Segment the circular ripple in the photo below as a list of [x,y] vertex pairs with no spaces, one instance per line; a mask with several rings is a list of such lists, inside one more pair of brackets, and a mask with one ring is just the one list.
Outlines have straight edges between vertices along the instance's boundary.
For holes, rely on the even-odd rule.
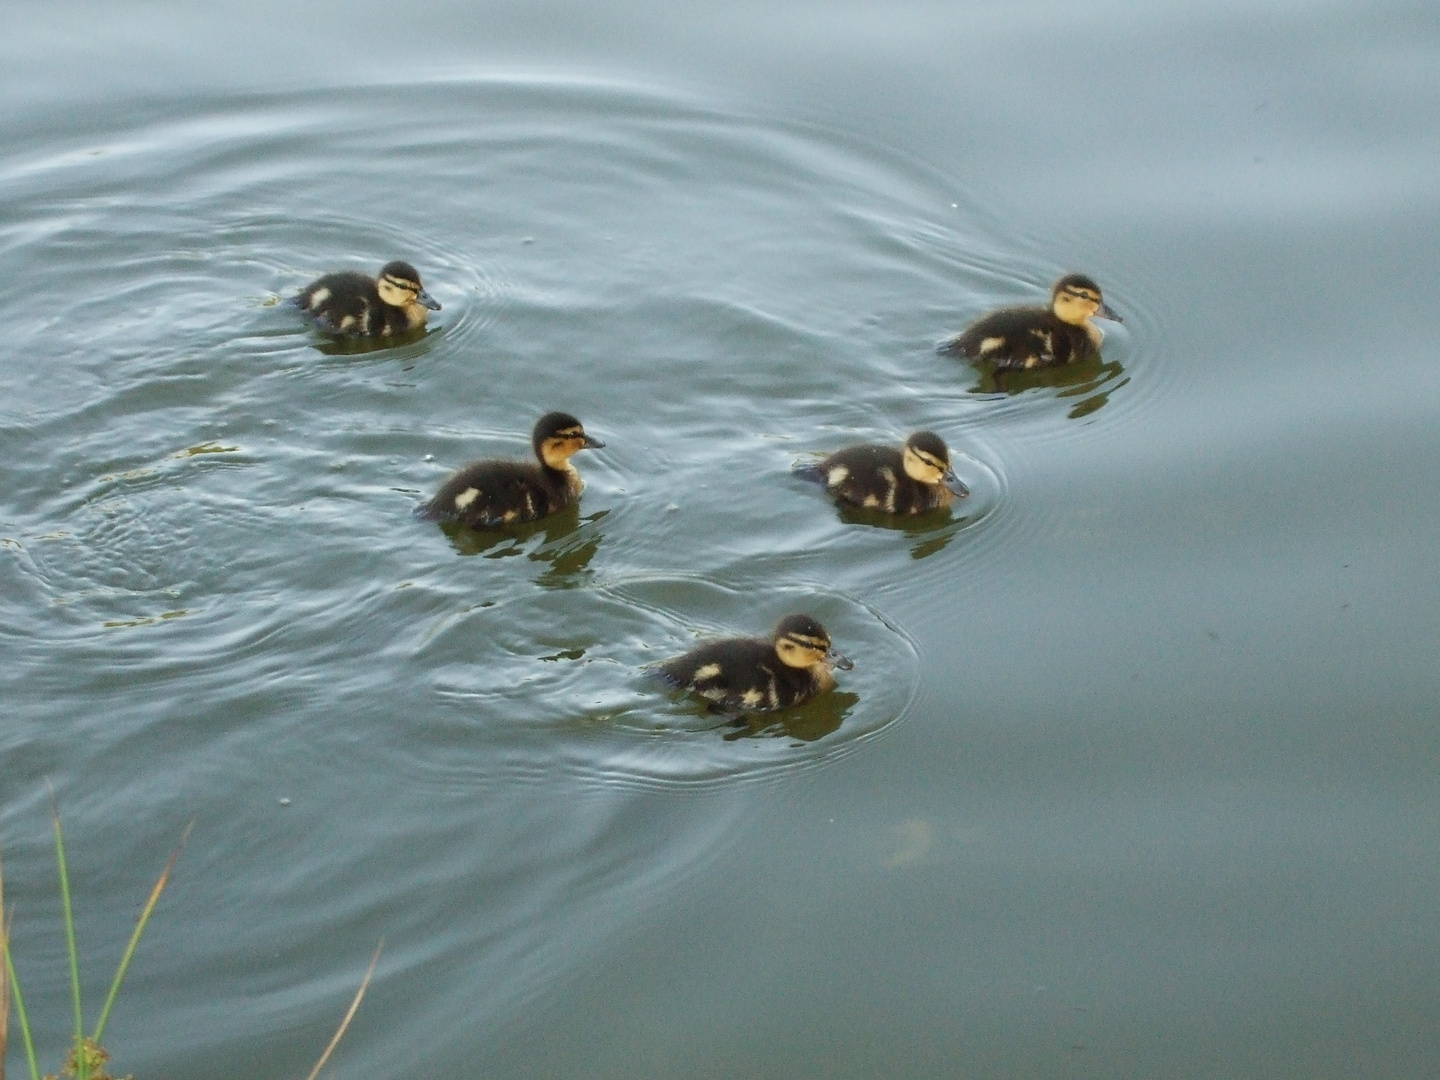
[[[579,777],[606,784],[716,784],[824,761],[902,717],[916,692],[918,653],[901,629],[865,603],[831,590],[792,586],[756,591],[683,577],[649,577],[472,608],[443,618],[417,642],[413,661],[419,677],[432,681],[444,726],[467,733],[484,744],[489,732],[511,748],[506,767],[523,773],[563,765]],[[796,612],[812,614],[828,628],[837,647],[855,662],[855,670],[839,673],[839,688],[802,707],[736,721],[710,711],[702,701],[668,690],[647,668],[714,636],[766,635],[782,615]],[[529,761],[521,748],[528,745],[535,756]]]

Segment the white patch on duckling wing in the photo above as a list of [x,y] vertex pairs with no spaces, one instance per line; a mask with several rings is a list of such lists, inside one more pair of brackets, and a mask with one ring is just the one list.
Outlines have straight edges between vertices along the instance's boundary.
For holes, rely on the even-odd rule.
[[455,497],[454,502],[455,509],[463,511],[479,497],[480,490],[474,487],[469,487]]

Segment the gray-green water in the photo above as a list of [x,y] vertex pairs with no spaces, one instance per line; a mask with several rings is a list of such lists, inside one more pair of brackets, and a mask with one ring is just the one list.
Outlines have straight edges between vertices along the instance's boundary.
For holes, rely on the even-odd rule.
[[[1427,5],[854,4],[585,5],[145,5],[15,4],[0,55],[8,106],[0,127],[0,406],[1,852],[29,1006],[52,1069],[69,1029],[45,778],[66,818],[88,991],[97,1003],[142,898],[188,820],[197,823],[108,1030],[117,1072],[146,1077],[303,1077],[333,1029],[379,937],[387,942],[375,983],[332,1068],[336,1077],[1422,1077],[1440,1074],[1440,580],[1434,560],[1440,371],[1434,263],[1440,235],[1440,14]],[[856,664],[836,694],[746,739],[649,683],[639,669],[709,633],[761,631],[795,608],[816,613]],[[608,447],[576,459],[588,485],[578,512],[504,539],[446,535],[409,509],[470,457],[525,454],[530,424],[549,408],[573,410]],[[1124,317],[1096,369],[996,389],[934,346],[991,305],[1033,300],[1069,269],[1091,272]],[[945,435],[974,494],[947,523],[891,530],[844,517],[788,471],[808,454],[923,427]],[[275,302],[323,271],[413,260],[444,307],[423,340],[378,351],[335,350]]]

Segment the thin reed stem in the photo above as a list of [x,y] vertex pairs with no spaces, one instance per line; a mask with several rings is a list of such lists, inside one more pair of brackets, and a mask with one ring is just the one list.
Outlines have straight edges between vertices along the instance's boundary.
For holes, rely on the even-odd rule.
[[76,1080],[88,1080],[88,1064],[85,1059],[83,1040],[83,1018],[78,953],[76,944],[74,922],[63,837],[63,830],[52,790],[52,810],[57,860],[61,889],[64,920],[69,957],[75,1025]]
[[180,841],[156,883],[140,916],[118,966],[94,1032],[91,1038],[94,1043],[99,1044],[119,990],[149,918],[157,904],[194,824],[193,820],[187,827]]
[[383,939],[378,944],[367,971],[357,992],[341,1023],[321,1057],[306,1080],[315,1080],[340,1041],[357,1011],[375,971],[384,944]]
[[31,1032],[18,979],[16,975],[9,947],[10,928],[13,923],[13,917],[5,919],[4,927],[0,927],[0,950],[3,954],[5,974],[8,981],[8,998],[14,1002],[16,1015],[18,1020],[32,1080],[41,1080]]

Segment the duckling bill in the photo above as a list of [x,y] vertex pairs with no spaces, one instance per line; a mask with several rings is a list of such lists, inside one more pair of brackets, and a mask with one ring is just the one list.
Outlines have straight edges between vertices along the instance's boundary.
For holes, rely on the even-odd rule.
[[553,411],[540,418],[532,432],[532,447],[538,463],[499,459],[480,460],[467,465],[450,477],[430,501],[417,508],[416,515],[428,520],[459,521],[476,530],[539,520],[577,501],[585,485],[569,460],[582,449],[604,447],[604,443],[587,435],[578,419],[567,413]]
[[726,710],[769,711],[798,706],[835,687],[834,669],[850,670],[854,663],[832,649],[830,636],[820,623],[808,615],[796,614],[782,618],[771,637],[737,637],[710,641],[659,665],[655,672],[671,686],[692,692]]
[[441,306],[424,288],[419,274],[409,262],[395,260],[386,264],[375,279],[357,272],[344,271],[327,274],[307,286],[292,300],[293,304],[312,317],[318,328],[331,334],[370,337],[394,336],[418,329],[425,325],[428,312],[441,310]]
[[1054,284],[1049,305],[1016,307],[998,310],[983,317],[946,345],[944,349],[993,364],[997,369],[1049,367],[1081,362],[1098,356],[1104,332],[1091,321],[1095,316],[1117,322],[1124,321],[1105,302],[1097,282],[1083,274],[1068,274]]
[[828,493],[840,502],[897,515],[915,515],[949,506],[955,499],[968,497],[969,491],[952,470],[947,445],[933,432],[921,431],[912,434],[902,447],[867,444],[852,446],[831,454],[820,463],[798,467],[794,472],[802,478],[824,484]]

